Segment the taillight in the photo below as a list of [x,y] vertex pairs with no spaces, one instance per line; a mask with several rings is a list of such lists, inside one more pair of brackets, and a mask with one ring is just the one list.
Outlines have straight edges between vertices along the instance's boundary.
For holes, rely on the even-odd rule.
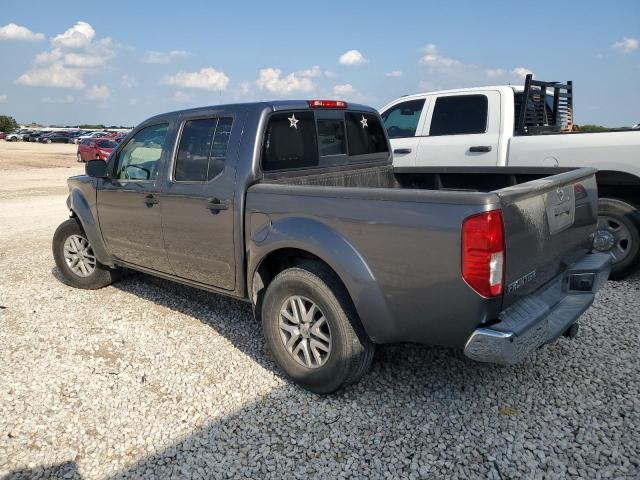
[[310,108],[347,108],[347,102],[339,100],[308,100],[308,104]]
[[464,279],[476,292],[485,297],[493,297],[502,294],[503,288],[505,260],[504,231],[501,210],[494,210],[469,217],[464,220],[462,228],[462,274]]

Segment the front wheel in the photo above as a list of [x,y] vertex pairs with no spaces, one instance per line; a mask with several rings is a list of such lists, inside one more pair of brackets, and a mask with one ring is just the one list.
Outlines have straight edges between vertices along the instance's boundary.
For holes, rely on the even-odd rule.
[[597,251],[610,253],[611,259],[611,269],[610,278],[614,280],[622,279],[634,272],[640,260],[640,215],[636,207],[622,200],[602,197],[599,201],[598,228],[593,248]]
[[98,261],[89,242],[78,221],[72,218],[64,222],[59,226],[54,234],[52,245],[54,260],[66,283],[73,287],[85,289],[98,289],[109,285],[119,278],[119,270],[109,268]]
[[375,347],[364,331],[353,305],[344,287],[332,272],[321,264],[309,263],[294,268],[290,268],[278,274],[267,288],[262,307],[262,323],[267,345],[279,367],[294,381],[310,391],[323,394],[332,392],[359,380],[370,366]]

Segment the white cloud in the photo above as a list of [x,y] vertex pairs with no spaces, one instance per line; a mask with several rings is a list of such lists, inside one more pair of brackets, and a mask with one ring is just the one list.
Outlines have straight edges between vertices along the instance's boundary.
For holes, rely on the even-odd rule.
[[422,48],[424,55],[419,59],[419,63],[434,68],[449,68],[463,65],[462,63],[455,59],[447,57],[441,54],[435,44],[429,44]]
[[216,91],[226,89],[230,80],[228,76],[223,71],[218,71],[212,67],[207,67],[195,72],[187,72],[181,71],[174,75],[166,77],[163,81],[164,84],[177,86],[185,88],[192,88]]
[[339,57],[339,63],[343,65],[352,66],[360,65],[368,63],[368,61],[359,51],[354,49],[355,50],[350,50],[346,52]]
[[183,50],[174,50],[167,52],[151,51],[147,51],[144,56],[141,60],[143,63],[156,64],[168,64],[174,61],[186,58],[192,55],[190,52]]
[[533,74],[534,72],[524,67],[517,67],[510,71],[510,73],[514,76],[523,79],[529,74]]
[[57,62],[46,67],[36,67],[31,69],[19,77],[16,81],[16,83],[28,86],[43,86],[59,88],[70,88],[79,89],[84,88],[83,74],[83,70],[79,69],[67,68]]
[[625,53],[629,53],[639,48],[639,43],[640,43],[638,39],[629,37],[625,37],[621,40],[616,42],[612,45],[612,48],[620,52]]
[[34,33],[29,29],[23,26],[18,25],[14,23],[10,23],[0,28],[0,39],[13,40],[33,41],[42,40],[46,37],[41,33]]
[[128,74],[123,74],[120,82],[123,87],[127,88],[131,88],[138,85],[136,78]]
[[103,100],[101,101],[107,100],[110,96],[110,90],[108,86],[104,85],[94,85],[86,91],[85,96],[86,100]]
[[259,77],[255,82],[260,90],[265,90],[272,93],[279,94],[286,94],[294,92],[309,92],[314,90],[315,86],[309,76],[293,73],[282,77],[282,70],[275,68],[259,69]]
[[95,71],[107,62],[115,57],[117,47],[110,37],[106,37],[95,41],[95,31],[92,26],[85,22],[77,22],[74,26],[51,39],[51,49],[40,53],[36,55],[32,68],[18,78],[15,83],[31,86],[41,86],[82,89],[85,85],[84,78],[87,73]]
[[404,73],[400,70],[396,70],[392,71],[385,73],[385,76],[391,78],[396,78],[402,76],[402,73]]
[[71,95],[66,95],[66,96],[59,98],[45,97],[41,98],[41,102],[43,103],[56,104],[69,104],[74,102],[75,98]]
[[58,35],[52,39],[52,44],[55,46],[60,46],[72,49],[83,48],[90,44],[94,37],[96,32],[91,25],[83,21],[79,21],[72,27],[67,30],[63,33]]
[[318,65],[316,65],[311,68],[307,69],[297,72],[297,75],[305,77],[317,77],[321,75],[322,75],[322,71]]
[[240,93],[245,95],[249,93],[251,90],[251,84],[248,82],[241,82],[239,85],[239,87]]
[[333,94],[336,95],[343,96],[352,95],[356,92],[355,91],[354,87],[350,84],[338,84],[340,85],[335,85],[333,88]]
[[328,69],[326,71],[325,69],[323,73],[326,77],[330,77],[329,78],[337,76],[338,75],[334,72]]
[[1,94],[3,95],[0,95],[0,103],[5,103],[8,98],[9,97],[5,94]]
[[506,73],[504,69],[498,68],[494,68],[496,69],[487,69],[486,72],[487,77],[492,78],[496,78],[503,77]]

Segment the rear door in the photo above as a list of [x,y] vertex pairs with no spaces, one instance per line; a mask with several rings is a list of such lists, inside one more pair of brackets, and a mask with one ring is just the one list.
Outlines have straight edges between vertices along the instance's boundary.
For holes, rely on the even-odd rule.
[[182,116],[179,135],[160,197],[162,208],[164,243],[168,258],[175,275],[196,282],[228,290],[235,289],[234,206],[235,178],[238,149],[242,131],[242,115],[237,112],[212,111],[209,115]]
[[483,91],[463,94],[458,93],[433,96],[426,119],[423,135],[420,139],[415,166],[496,166],[498,162],[498,150],[500,127],[500,93],[496,91]]
[[500,198],[505,232],[506,260],[504,291],[504,307],[529,294],[555,277],[591,250],[597,219],[597,188],[595,178],[595,169],[583,168],[502,189],[496,192]]
[[393,154],[393,161],[395,166],[414,166],[418,150],[418,146],[420,139],[419,134],[422,130],[428,108],[427,98],[416,98],[408,100],[401,100],[384,109],[381,115],[391,143]]

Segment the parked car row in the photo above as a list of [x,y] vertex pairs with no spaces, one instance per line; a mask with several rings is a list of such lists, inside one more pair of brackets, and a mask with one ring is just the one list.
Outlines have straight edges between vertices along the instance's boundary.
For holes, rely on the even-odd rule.
[[46,143],[66,143],[79,144],[82,140],[87,139],[107,138],[118,143],[126,134],[126,132],[99,131],[83,130],[58,130],[48,131],[38,130],[20,129],[9,133],[3,134],[4,140],[12,142],[20,141]]

